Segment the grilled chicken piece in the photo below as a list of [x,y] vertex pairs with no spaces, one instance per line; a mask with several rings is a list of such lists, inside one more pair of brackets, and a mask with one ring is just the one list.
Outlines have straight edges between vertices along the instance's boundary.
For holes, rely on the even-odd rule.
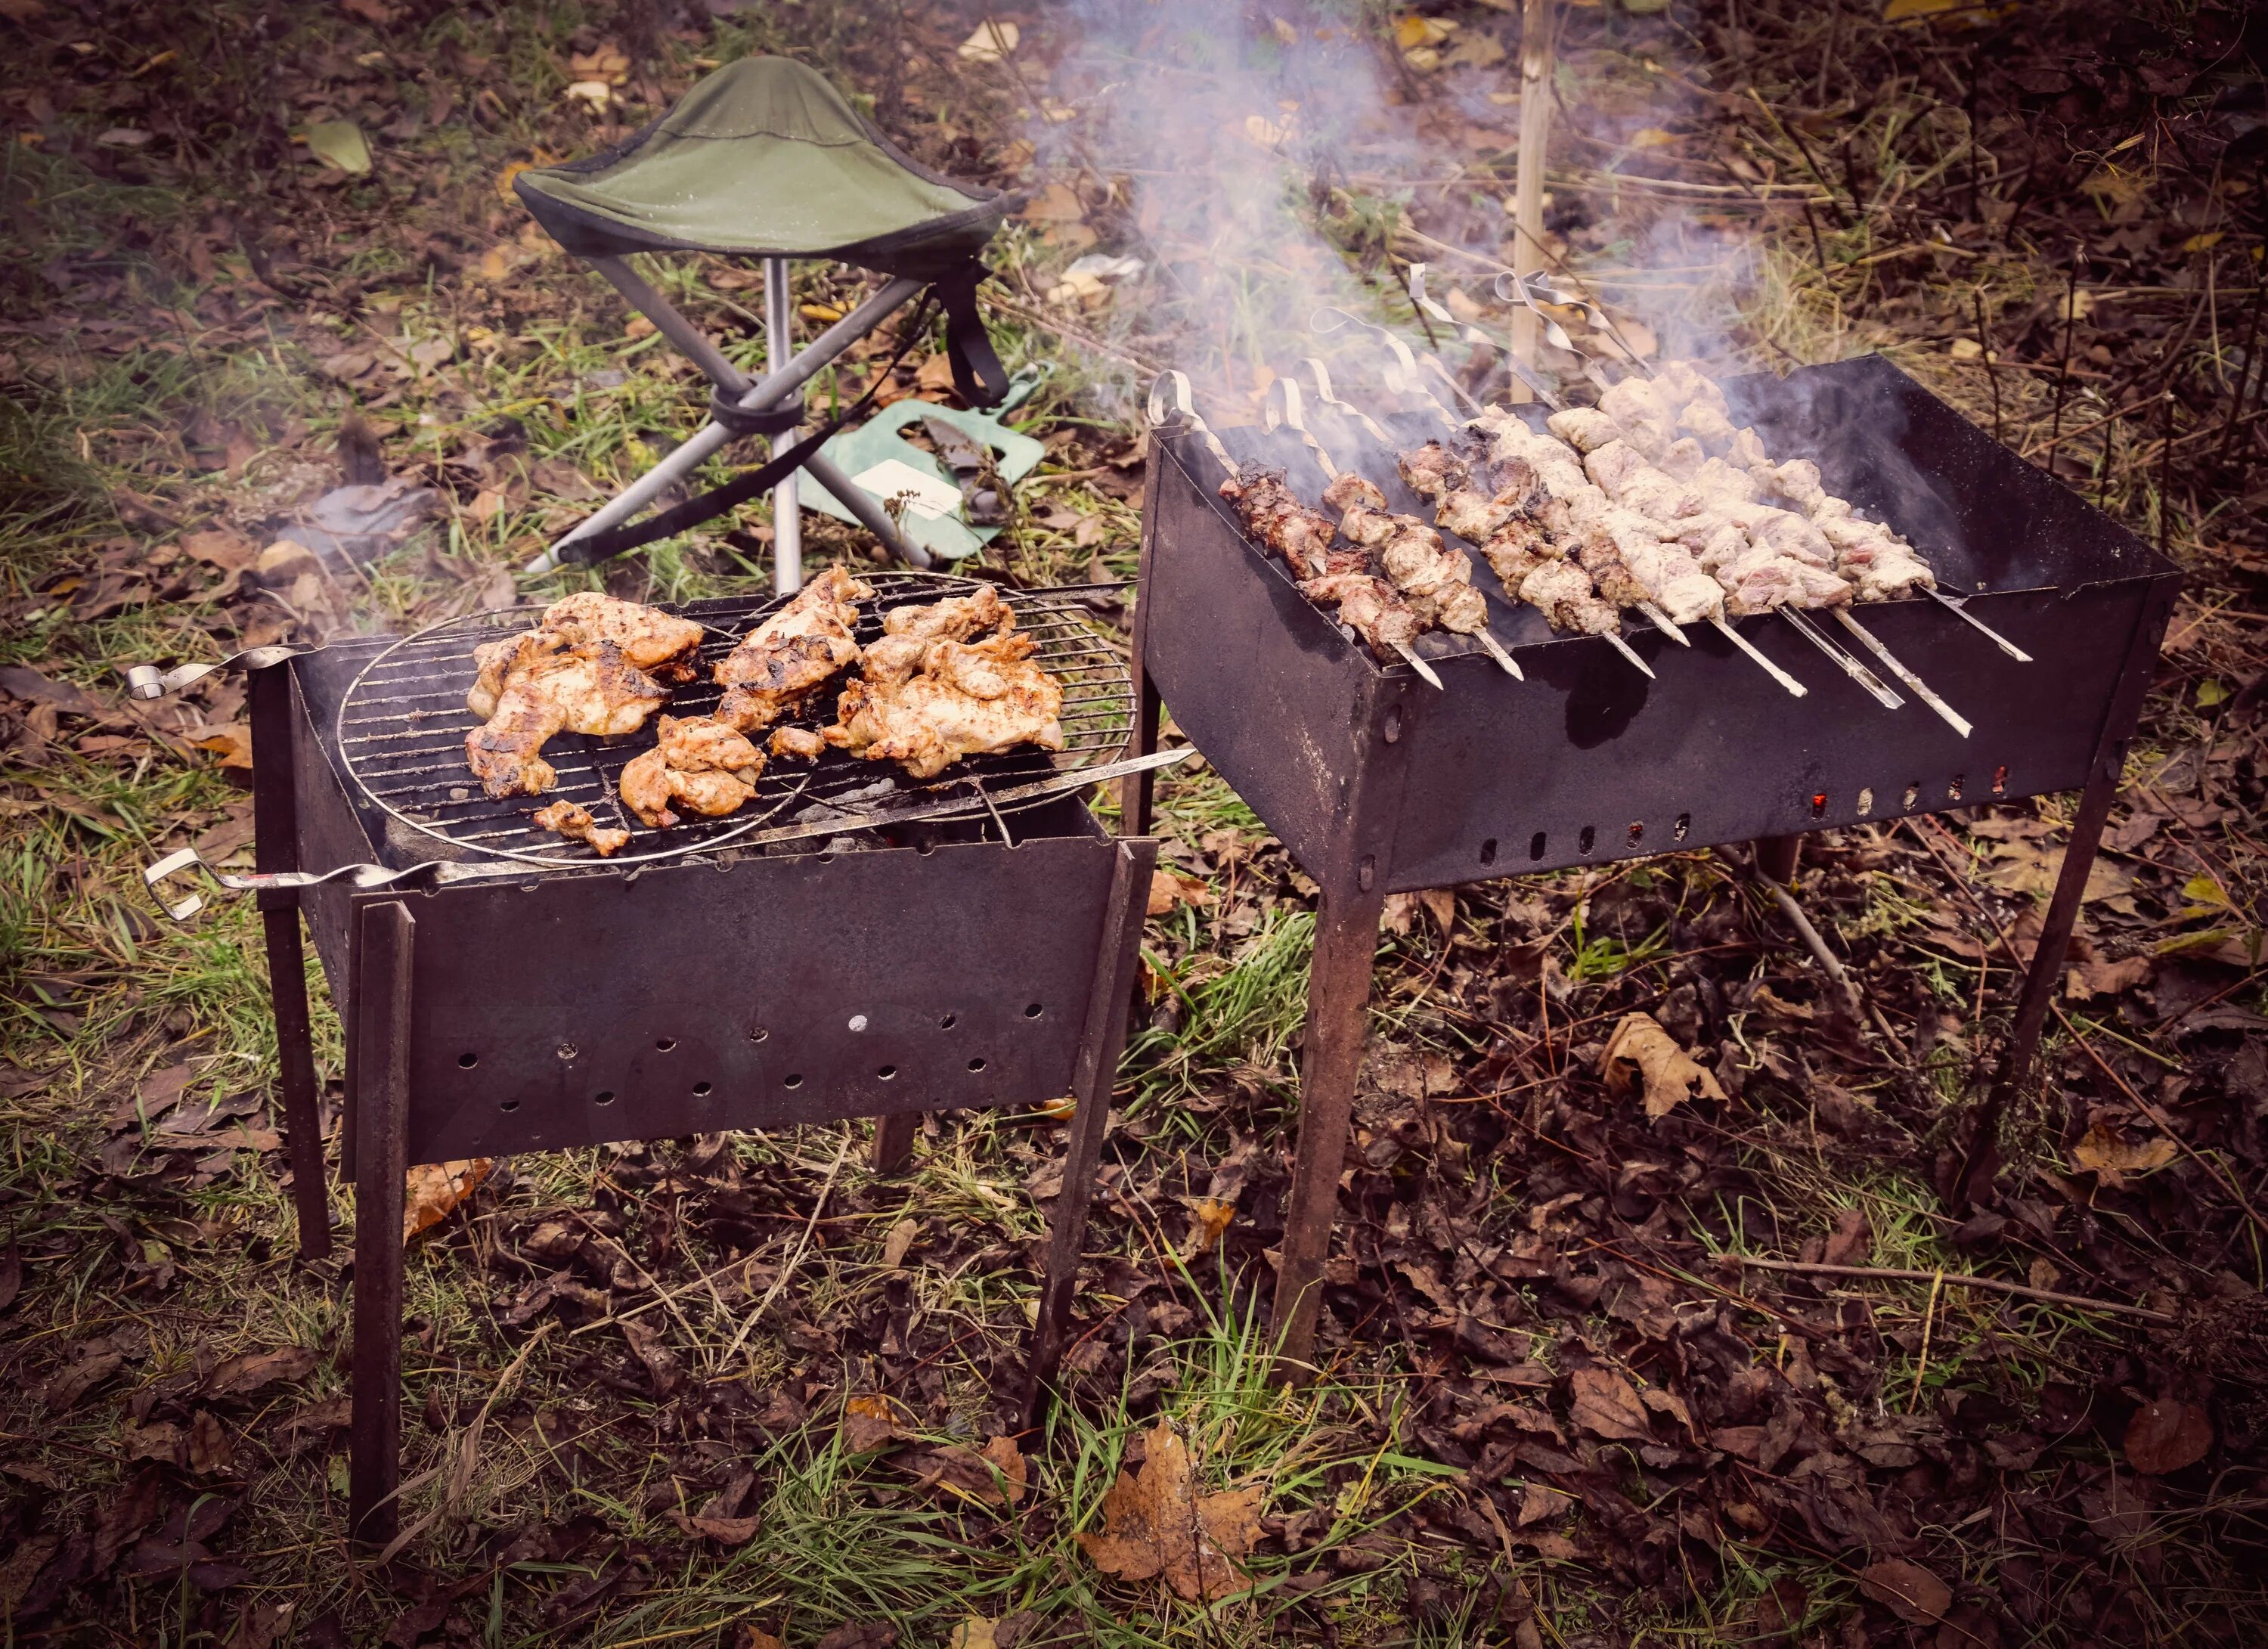
[[716,666],[715,680],[727,688],[716,711],[717,719],[744,733],[758,732],[801,703],[861,654],[850,629],[857,620],[856,602],[872,598],[874,591],[838,566],[829,566],[744,639]]
[[1341,510],[1341,531],[1373,551],[1390,586],[1405,599],[1419,630],[1435,625],[1455,633],[1472,634],[1487,627],[1486,600],[1471,585],[1471,564],[1462,554],[1446,547],[1439,533],[1414,517],[1390,512],[1384,494],[1366,478],[1343,472],[1322,494],[1326,506]]
[[1282,470],[1256,467],[1221,482],[1219,495],[1232,505],[1247,532],[1284,557],[1300,578],[1324,576],[1336,528],[1329,517],[1303,504],[1287,485]]
[[826,741],[819,732],[803,728],[782,727],[773,732],[768,746],[774,759],[809,761],[816,760],[827,747]]
[[949,639],[928,641],[917,669],[891,682],[854,679],[843,691],[837,725],[824,731],[825,741],[869,760],[895,760],[914,777],[930,779],[962,757],[1031,745],[1048,750],[1063,749],[1062,688],[1051,675],[1028,659],[1037,645],[1029,636],[1006,632],[972,644]]
[[536,629],[476,650],[480,675],[468,699],[468,707],[486,720],[466,739],[468,762],[490,798],[541,794],[556,783],[556,771],[538,755],[547,740],[563,731],[604,737],[635,732],[668,700],[668,691],[628,662],[620,647],[608,640],[576,644],[557,630]]
[[694,679],[694,656],[704,632],[699,624],[647,606],[592,592],[580,592],[553,604],[543,615],[540,627],[563,633],[577,643],[607,640],[618,645],[630,663],[666,683],[683,683]]
[[1366,572],[1335,572],[1301,582],[1299,587],[1312,601],[1336,606],[1338,620],[1357,632],[1381,660],[1392,661],[1397,647],[1412,645],[1424,627],[1412,609],[1384,578]]
[[1594,407],[1576,407],[1554,413],[1545,419],[1549,431],[1586,455],[1622,438],[1621,429],[1612,416]]
[[1545,561],[1526,575],[1518,588],[1519,598],[1540,608],[1554,629],[1595,635],[1618,633],[1620,626],[1616,608],[1594,593],[1591,578],[1581,567],[1566,561]]
[[532,821],[539,828],[555,832],[569,839],[584,841],[601,858],[609,856],[631,840],[629,831],[600,826],[588,810],[576,802],[562,799],[534,812]]
[[712,717],[660,718],[657,744],[626,764],[618,789],[622,802],[644,825],[661,828],[679,822],[672,804],[712,818],[729,815],[754,796],[755,783],[764,766],[764,756],[740,732]]
[[884,615],[882,624],[885,634],[930,639],[971,640],[981,635],[1014,629],[1014,612],[995,587],[987,585],[968,596],[950,598],[929,604],[895,607]]

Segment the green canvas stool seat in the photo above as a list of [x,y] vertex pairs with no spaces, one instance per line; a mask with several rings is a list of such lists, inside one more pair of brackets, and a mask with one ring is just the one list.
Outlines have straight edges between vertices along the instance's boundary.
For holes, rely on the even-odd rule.
[[[686,529],[770,488],[775,492],[775,568],[783,590],[799,583],[799,519],[794,472],[807,468],[902,560],[926,566],[928,553],[903,539],[873,497],[843,479],[820,450],[828,436],[866,409],[862,400],[813,437],[790,445],[786,438],[804,421],[801,388],[840,352],[916,297],[941,306],[956,390],[974,407],[998,404],[1009,387],[976,306],[983,250],[1017,198],[932,172],[896,149],[818,74],[791,59],[762,57],[740,60],[710,74],[666,114],[616,146],[585,159],[520,172],[513,188],[537,221],[567,252],[587,261],[713,381],[710,423],[625,492],[553,545],[529,570],[544,571],[565,560],[595,560]],[[771,371],[761,382],[748,378],[625,261],[637,253],[700,252],[762,261]],[[787,261],[798,257],[843,261],[893,277],[880,292],[791,358]],[[750,434],[769,438],[774,454],[760,470],[693,502],[625,526],[647,504],[730,441]]]

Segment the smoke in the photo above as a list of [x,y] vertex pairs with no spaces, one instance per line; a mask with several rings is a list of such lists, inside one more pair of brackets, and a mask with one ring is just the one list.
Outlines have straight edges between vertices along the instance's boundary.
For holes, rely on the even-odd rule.
[[[1463,335],[1467,325],[1502,342],[1510,322],[1490,283],[1511,261],[1521,26],[1517,14],[1479,15],[1431,41],[1383,41],[1352,6],[1226,8],[1207,0],[1077,0],[1048,11],[1045,37],[1029,39],[1013,70],[1028,97],[1036,178],[1074,180],[1086,221],[1051,223],[1049,238],[1064,249],[1142,261],[1142,272],[1114,287],[1058,291],[1054,299],[1125,355],[1189,372],[1217,421],[1248,419],[1268,379],[1308,353],[1339,356],[1350,383],[1377,392],[1376,352],[1351,330],[1321,341],[1307,329],[1318,309],[1341,308],[1434,347],[1485,399],[1508,381]],[[1756,276],[1747,242],[1753,215],[1693,210],[1688,195],[1617,175],[1621,167],[1677,144],[1697,96],[1674,63],[1633,57],[1631,39],[1570,41],[1563,34],[1562,99],[1550,150],[1556,175],[1546,261],[1588,280],[1640,350],[1721,360],[1731,357],[1734,314]],[[1430,293],[1456,313],[1456,325],[1418,314],[1407,287],[1410,264],[1428,262]],[[1572,375],[1580,362],[1557,351],[1544,364]],[[1675,37],[1658,33],[1654,58],[1669,58]]]

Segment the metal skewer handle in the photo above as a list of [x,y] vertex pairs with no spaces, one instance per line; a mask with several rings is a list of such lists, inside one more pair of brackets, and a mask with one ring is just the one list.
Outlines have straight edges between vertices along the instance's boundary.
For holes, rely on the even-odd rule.
[[426,862],[397,871],[366,863],[346,865],[326,872],[287,872],[236,873],[222,872],[205,863],[194,847],[184,848],[144,867],[142,879],[167,916],[178,924],[188,921],[204,907],[204,895],[196,893],[177,902],[169,902],[158,888],[168,879],[193,869],[201,871],[228,891],[256,893],[282,890],[299,890],[342,881],[364,890],[437,876],[441,861]]
[[1835,617],[1930,708],[1964,740],[1970,736],[1972,725],[1953,709],[1916,674],[1896,659],[1881,641],[1861,625],[1845,607],[1832,608]]
[[1902,708],[1904,700],[1883,684],[1864,665],[1836,645],[1801,610],[1783,606],[1776,609],[1849,676],[1887,709]]
[[1722,616],[1715,616],[1707,621],[1738,649],[1768,674],[1793,696],[1800,698],[1807,696],[1808,688],[1767,658]]
[[1956,598],[1938,588],[1930,587],[1926,593],[1992,642],[2012,659],[2020,663],[2033,662],[2032,656],[1966,610],[1965,598]]
[[242,651],[217,662],[187,664],[166,672],[151,664],[130,665],[124,669],[129,697],[151,702],[179,691],[213,674],[266,668],[311,652],[312,648],[286,644],[271,644]]

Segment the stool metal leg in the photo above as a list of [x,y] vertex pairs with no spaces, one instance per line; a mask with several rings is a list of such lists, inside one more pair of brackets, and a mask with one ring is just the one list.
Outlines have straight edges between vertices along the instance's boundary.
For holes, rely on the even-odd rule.
[[[798,476],[791,474],[774,489],[774,547],[776,590],[782,594],[796,593],[802,585],[801,541]],[[776,375],[785,370],[793,350],[788,267],[784,258],[764,259],[767,336],[770,372]],[[790,431],[774,438],[773,451],[782,451],[795,445],[799,432]]]

